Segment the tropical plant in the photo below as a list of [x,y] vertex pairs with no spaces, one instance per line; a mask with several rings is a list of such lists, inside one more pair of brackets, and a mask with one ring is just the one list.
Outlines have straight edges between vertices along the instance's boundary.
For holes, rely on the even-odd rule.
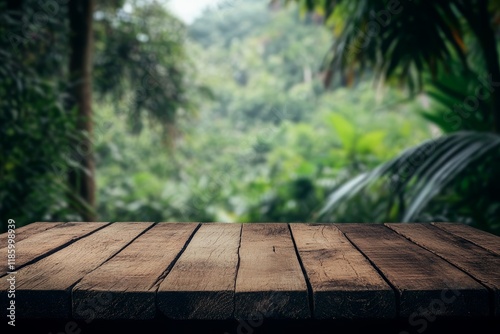
[[75,129],[75,114],[64,110],[67,84],[62,78],[65,72],[60,63],[67,52],[67,40],[64,23],[59,21],[57,17],[45,16],[43,20],[33,21],[36,11],[35,1],[25,0],[24,5],[34,5],[22,11],[18,9],[23,4],[19,1],[9,1],[7,7],[0,3],[0,74],[0,230],[5,232],[8,219],[14,219],[19,227],[37,220],[70,220],[75,218],[68,209],[66,194],[69,189],[66,178],[68,166],[73,163],[69,154],[69,139]]
[[[500,71],[497,34],[499,26],[494,18],[498,16],[499,8],[497,1],[410,1],[401,2],[390,0],[366,1],[315,1],[297,0],[304,10],[315,11],[323,15],[325,24],[333,28],[336,37],[324,64],[325,72],[325,84],[329,85],[336,76],[341,83],[351,83],[356,76],[367,70],[374,71],[378,78],[390,82],[406,82],[410,92],[424,91],[433,101],[432,107],[421,114],[450,135],[424,143],[406,151],[387,163],[380,166],[371,173],[363,174],[334,190],[322,211],[326,220],[342,220],[342,215],[334,210],[345,204],[343,200],[357,196],[361,190],[371,184],[388,183],[390,191],[381,192],[387,196],[387,207],[383,210],[374,210],[373,221],[397,220],[408,221],[418,220],[455,219],[498,229],[496,216],[500,200],[497,190],[490,188],[498,174],[493,167],[499,162],[500,101]],[[471,183],[479,167],[490,180],[483,184],[483,195],[475,200],[488,203],[485,215],[470,210],[461,217],[449,213],[447,203],[457,203],[452,198],[472,199],[469,203],[461,201],[468,208],[474,207],[474,200],[466,193],[475,189],[477,185]],[[432,203],[438,201],[442,209],[436,211]],[[466,192],[459,189],[467,183]],[[455,132],[471,129],[476,132]]]
[[[320,214],[331,214],[337,208],[343,204],[345,200],[353,197],[366,187],[382,181],[382,185],[378,184],[377,191],[382,187],[386,191],[380,192],[386,196],[386,207],[384,211],[372,214],[371,219],[409,222],[418,220],[422,213],[435,196],[441,193],[452,183],[468,183],[475,173],[483,173],[491,178],[488,184],[481,184],[485,192],[475,199],[469,198],[469,200],[478,202],[487,198],[497,201],[499,196],[492,195],[496,192],[493,182],[495,170],[491,170],[491,163],[500,158],[500,137],[496,134],[472,132],[457,132],[450,135],[430,140],[418,146],[410,148],[395,158],[370,172],[362,174],[338,188],[330,196],[325,206]],[[488,215],[477,221],[484,229],[491,222],[490,229],[499,229],[496,218],[500,212],[498,205],[491,205],[492,209],[484,213]],[[441,210],[441,215],[448,210],[444,201]],[[480,216],[476,213],[476,219]],[[473,203],[464,203],[470,205]]]
[[17,219],[19,227],[37,220],[96,220],[94,206],[94,139],[104,131],[101,123],[93,124],[100,108],[93,108],[91,82],[95,79],[95,95],[103,100],[113,96],[118,115],[124,109],[129,116],[128,123],[136,133],[146,119],[152,120],[149,125],[159,129],[162,137],[158,145],[164,148],[175,133],[176,115],[190,110],[191,106],[186,86],[187,58],[183,48],[184,26],[156,1],[114,0],[93,5],[95,1],[62,1],[11,0],[0,3],[0,133],[2,140],[0,147],[0,216],[4,225],[7,218]]
[[[423,73],[431,73],[434,77],[442,71],[452,71],[453,59],[460,61],[464,70],[471,68],[477,70],[477,65],[469,61],[468,57],[481,58],[479,63],[483,65],[479,70],[490,75],[495,82],[500,81],[500,67],[496,33],[500,27],[495,19],[500,9],[497,1],[474,0],[470,1],[456,0],[427,1],[423,0],[409,1],[382,0],[340,1],[334,0],[320,1],[296,0],[304,10],[316,11],[323,15],[325,24],[333,28],[335,36],[331,49],[324,62],[326,85],[330,83],[334,75],[341,76],[346,83],[351,83],[357,74],[369,69],[374,71],[382,79],[403,79],[413,91],[423,87]],[[500,132],[500,90],[496,90],[491,96],[492,106],[490,111],[494,120],[490,130]]]

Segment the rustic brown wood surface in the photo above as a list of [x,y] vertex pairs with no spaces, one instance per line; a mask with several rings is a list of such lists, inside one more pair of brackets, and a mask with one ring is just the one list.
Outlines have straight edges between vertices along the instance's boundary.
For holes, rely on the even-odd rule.
[[[49,229],[64,223],[60,222],[49,222],[45,223],[41,222],[37,222],[15,229],[15,238],[16,242],[20,242],[22,240],[30,236]],[[7,233],[5,233],[0,235],[0,247],[4,248],[7,244]]]
[[303,224],[291,224],[291,229],[302,261],[314,294],[314,314],[316,318],[326,319],[333,318],[393,318],[396,314],[396,301],[394,292],[391,288],[370,264],[362,254],[351,244],[338,228],[332,225],[324,226],[314,226]]
[[[384,225],[362,224],[264,224],[130,223],[79,223],[71,224],[40,223],[17,230],[25,237],[17,239],[18,273],[5,275],[0,283],[2,307],[6,307],[9,284],[6,278],[15,276],[17,317],[21,319],[32,318],[82,319],[86,321],[106,319],[252,319],[252,324],[260,324],[264,318],[281,319],[379,319],[404,318],[413,322],[438,315],[450,317],[489,317],[500,319],[499,289],[500,285],[500,238],[472,228],[456,224],[390,224]],[[0,240],[7,240],[4,233]]]
[[[152,224],[147,223],[123,223],[111,225],[75,242],[63,249],[19,270],[16,275],[16,301],[18,316],[28,318],[62,318],[71,316],[71,287],[89,273],[128,245],[135,238]],[[2,291],[7,291],[8,281],[1,280],[0,287]]]
[[171,271],[159,286],[157,297],[160,310],[169,318],[178,319],[226,319],[231,317],[233,313],[234,288],[238,261],[238,252],[241,229],[241,225],[231,224],[204,224],[197,232]]
[[288,226],[284,224],[243,224],[240,249],[240,261],[235,290],[235,317],[244,319],[256,317],[293,318],[305,318],[310,317],[310,311],[308,303],[308,295],[306,282],[296,255],[294,246]]
[[496,254],[500,256],[500,242],[498,241],[499,237],[491,234],[471,227],[467,225],[454,223],[433,223],[433,225],[448,232],[458,236],[467,240]]
[[404,316],[410,316],[419,309],[437,308],[440,314],[448,316],[481,315],[488,315],[490,311],[488,301],[488,293],[485,287],[480,284],[468,275],[441,258],[406,239],[384,225],[358,224],[338,224],[339,229],[365,254],[399,292],[399,313]]
[[464,239],[441,230],[429,224],[388,224],[389,227],[410,240],[441,257],[464,271],[475,278],[490,290],[492,295],[491,298],[495,300],[495,311],[498,315],[500,311],[500,257]]
[[[65,223],[43,231],[39,231],[21,240],[17,239],[15,244],[16,248],[16,254],[15,267],[18,270],[28,263],[57,250],[107,225],[109,223]],[[9,271],[7,267],[7,262],[0,267],[0,277]],[[3,247],[0,252],[3,258],[7,258],[7,247]]]
[[121,252],[82,279],[73,289],[73,313],[76,319],[85,319],[86,314],[85,310],[90,301],[102,298],[107,301],[94,310],[94,318],[99,319],[153,319],[156,313],[155,296],[157,288],[156,284],[171,266],[199,224],[186,224],[160,223],[147,231]]

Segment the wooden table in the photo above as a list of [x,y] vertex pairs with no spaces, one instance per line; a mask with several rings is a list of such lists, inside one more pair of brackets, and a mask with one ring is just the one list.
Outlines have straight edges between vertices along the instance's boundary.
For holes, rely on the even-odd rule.
[[[415,321],[426,312],[435,315],[458,317],[489,317],[497,320],[500,315],[500,238],[464,225],[443,223],[435,224],[257,224],[141,223],[35,223],[16,230],[16,314],[18,318],[108,320],[169,318],[174,319],[391,319],[415,317]],[[3,277],[1,281],[3,310],[7,299],[8,281]],[[1,247],[6,247],[7,236],[0,235]],[[0,276],[7,276],[7,268],[2,264]],[[6,260],[7,248],[1,250]]]

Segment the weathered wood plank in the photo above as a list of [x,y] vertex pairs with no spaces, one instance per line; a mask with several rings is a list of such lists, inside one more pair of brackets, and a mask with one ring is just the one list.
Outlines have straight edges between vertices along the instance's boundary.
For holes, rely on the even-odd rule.
[[[108,224],[109,223],[64,223],[44,231],[40,231],[20,241],[17,240],[15,246],[16,253],[15,264],[16,270],[18,270],[28,263],[42,257],[67,245],[72,242],[81,238]],[[0,266],[0,277],[5,275],[9,270],[6,262]],[[7,258],[8,247],[3,247],[0,252],[4,256],[1,258]]]
[[429,224],[387,224],[387,226],[410,240],[434,253],[468,273],[483,284],[489,288],[495,301],[495,306],[493,311],[496,315],[500,315],[500,257],[464,239],[437,228]]
[[361,250],[399,292],[399,312],[401,316],[408,317],[413,321],[424,317],[425,312],[449,316],[484,316],[489,314],[488,297],[488,290],[465,273],[434,254],[411,242],[385,226],[372,224],[337,224],[338,228]]
[[[60,222],[53,222],[47,223],[41,222],[37,222],[22,227],[16,228],[16,232],[15,237],[16,243],[21,241],[31,236],[43,231],[50,229],[64,223]],[[4,247],[7,243],[7,233],[2,233],[4,234],[0,234],[0,247]]]
[[332,225],[320,225],[290,224],[296,245],[313,291],[314,309],[314,316],[319,319],[336,318],[345,318],[349,319],[362,318],[392,318],[396,316],[396,304],[395,293],[360,252],[351,244],[337,227]]
[[89,316],[86,311],[90,301],[97,300],[104,297],[108,302],[102,304],[99,308],[95,308],[93,316],[96,319],[114,320],[121,319],[153,319],[156,313],[155,294],[157,287],[156,283],[160,280],[173,263],[197,227],[197,223],[186,224],[172,223],[162,223],[156,225],[134,241],[122,251],[98,268],[83,278],[73,289],[72,295],[73,315],[74,319],[85,319]]
[[[16,277],[16,313],[19,318],[69,318],[71,314],[71,287],[86,275],[118,252],[152,224],[148,223],[115,223],[71,244],[63,249],[53,254],[23,268],[18,271]],[[4,279],[0,283],[1,294],[4,300],[9,283]]]
[[500,237],[489,233],[484,231],[479,230],[464,224],[450,223],[433,223],[433,225],[441,229],[458,236],[469,241],[498,255],[500,255]]
[[234,290],[238,260],[238,249],[240,241],[241,225],[233,224],[203,224],[196,233],[188,246],[158,289],[157,296],[159,308],[167,317],[175,319],[227,319],[233,315],[234,303]]
[[286,224],[262,224],[252,223],[243,225],[240,249],[240,263],[237,275],[235,294],[235,317],[242,319],[260,317],[293,319],[310,317],[307,287],[303,273],[296,255],[290,232]]

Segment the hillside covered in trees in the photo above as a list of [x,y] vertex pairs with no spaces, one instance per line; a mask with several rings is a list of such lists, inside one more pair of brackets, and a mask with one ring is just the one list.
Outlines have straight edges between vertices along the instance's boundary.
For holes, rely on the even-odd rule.
[[[296,6],[270,8],[267,1],[240,1],[237,6],[218,7],[207,11],[187,29],[186,49],[193,67],[196,85],[205,88],[196,95],[197,111],[185,115],[179,122],[169,145],[163,146],[158,132],[146,130],[138,137],[130,137],[125,132],[125,123],[115,125],[97,145],[100,160],[98,178],[101,216],[131,220],[141,219],[183,221],[304,221],[316,219],[331,189],[361,172],[366,171],[395,155],[404,148],[418,143],[430,135],[430,128],[414,111],[420,103],[407,103],[403,91],[378,87],[369,78],[352,88],[342,88],[340,81],[334,90],[324,89],[320,65],[331,43],[331,36],[321,23],[321,19],[312,15],[301,15]],[[359,207],[350,213],[344,212],[342,219],[351,221],[370,220],[371,199],[364,196]],[[102,122],[110,121],[114,114],[107,104],[102,104],[103,111]]]

